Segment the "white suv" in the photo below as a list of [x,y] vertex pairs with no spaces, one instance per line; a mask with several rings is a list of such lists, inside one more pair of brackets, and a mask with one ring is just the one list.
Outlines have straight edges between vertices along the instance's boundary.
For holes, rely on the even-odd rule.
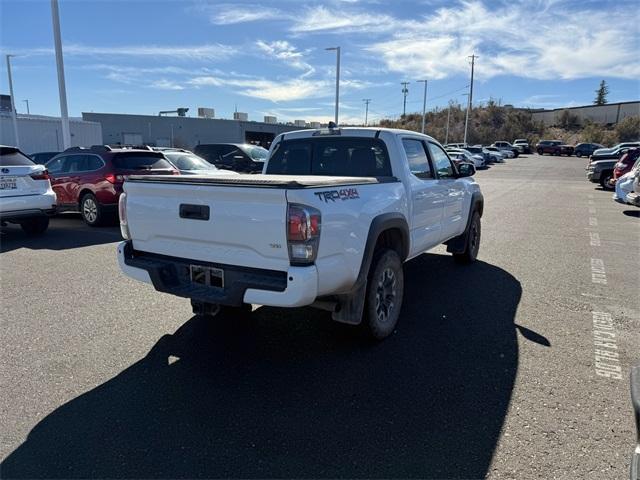
[[0,146],[0,221],[3,226],[7,223],[18,223],[27,234],[40,234],[45,232],[49,224],[49,216],[56,212],[56,195],[52,189],[47,170],[43,165],[37,165],[16,147]]

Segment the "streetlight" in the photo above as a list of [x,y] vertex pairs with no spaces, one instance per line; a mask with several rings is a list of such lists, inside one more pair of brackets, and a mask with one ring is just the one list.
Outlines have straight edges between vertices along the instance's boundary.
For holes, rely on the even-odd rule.
[[61,116],[63,143],[63,150],[69,148],[71,143],[66,93],[63,58],[58,5],[58,0],[51,0],[52,21],[53,27],[55,50],[57,70],[59,92]]
[[17,117],[15,105],[11,69],[10,58],[16,56],[14,55],[7,54],[6,59],[8,78],[9,88],[10,92],[10,102],[12,118],[14,133],[15,146],[19,148],[19,137],[18,132]]
[[26,99],[22,101],[26,103],[27,114],[29,115],[30,114],[29,105],[29,101],[30,100]]
[[423,105],[422,122],[421,133],[424,134],[425,132],[426,107],[427,90],[427,86],[428,80],[419,80],[416,82],[420,83],[424,82],[424,90]]
[[325,48],[325,50],[330,51],[336,51],[336,85],[335,106],[335,123],[336,127],[338,126],[339,108],[339,93],[340,71],[340,46],[334,47]]

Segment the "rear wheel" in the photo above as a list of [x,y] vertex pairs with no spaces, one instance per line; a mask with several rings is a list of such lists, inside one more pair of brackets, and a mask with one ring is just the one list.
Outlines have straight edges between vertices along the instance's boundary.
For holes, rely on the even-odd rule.
[[393,332],[397,324],[402,304],[404,287],[404,283],[402,262],[397,252],[390,249],[379,249],[375,255],[369,271],[366,290],[364,316],[362,325],[368,336],[377,340],[384,339]]
[[538,149],[537,151],[538,155],[543,155],[543,153],[544,153],[542,149]]
[[23,231],[29,235],[39,235],[44,233],[47,229],[49,225],[49,217],[37,217],[24,221],[20,224]]
[[609,190],[610,191],[615,189],[610,185],[610,182],[613,178],[613,172],[605,172],[607,173],[603,173],[600,182],[601,187],[605,190]]
[[581,151],[577,151],[579,152],[576,152],[576,156],[580,158],[581,156],[582,158],[582,154]]
[[90,193],[83,195],[80,204],[80,211],[83,219],[88,226],[99,226],[103,221],[104,214],[101,206],[94,195]]
[[479,250],[481,235],[481,223],[479,214],[476,210],[473,214],[466,236],[465,249],[462,253],[454,253],[453,255],[454,259],[457,263],[466,264],[474,262],[477,258]]

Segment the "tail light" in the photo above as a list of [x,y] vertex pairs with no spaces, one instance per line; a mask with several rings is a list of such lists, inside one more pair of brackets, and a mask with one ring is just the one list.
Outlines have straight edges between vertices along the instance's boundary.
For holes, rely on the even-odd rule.
[[48,170],[45,169],[44,171],[37,173],[31,174],[30,177],[34,180],[49,180],[50,178],[48,171]]
[[121,183],[125,180],[123,175],[117,175],[112,173],[105,175],[105,178],[108,182],[112,184]]
[[316,260],[318,250],[321,226],[321,215],[320,211],[312,207],[298,204],[289,204],[287,216],[287,237],[289,257],[292,265],[306,265],[311,264]]
[[126,240],[130,239],[130,233],[128,228],[126,206],[126,201],[127,195],[123,191],[119,198],[118,206],[118,210],[120,222],[120,228],[122,237]]

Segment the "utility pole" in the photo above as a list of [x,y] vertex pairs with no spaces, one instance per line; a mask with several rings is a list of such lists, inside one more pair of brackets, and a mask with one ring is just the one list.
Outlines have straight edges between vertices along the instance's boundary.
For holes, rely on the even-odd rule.
[[445,146],[448,142],[449,131],[450,115],[451,102],[450,100],[448,107],[447,112],[448,110],[447,117],[446,133],[445,138]]
[[407,85],[411,82],[401,82],[401,84],[403,87],[402,91],[403,95],[403,112],[402,117],[404,118],[406,114],[406,99],[408,92]]
[[[469,115],[470,103],[471,102],[467,101],[467,108],[465,118],[464,138],[463,142],[466,147],[467,137],[467,132]],[[462,94],[463,96],[467,96],[467,100],[469,100],[470,96],[470,94]]]
[[470,88],[468,96],[468,100],[467,111],[465,122],[464,140],[465,146],[467,142],[468,125],[468,121],[471,107],[472,107],[473,92],[474,70],[475,59],[478,58],[474,53],[468,58],[471,58],[471,75]]
[[416,81],[419,83],[423,82],[424,84],[423,108],[422,117],[422,122],[421,133],[424,134],[425,132],[426,109],[427,85],[428,81],[426,80],[420,80]]
[[51,5],[54,39],[56,60],[58,81],[62,129],[63,150],[70,147],[71,140],[68,114],[64,68],[60,28],[59,12],[57,0],[51,0]]
[[27,114],[29,115],[30,114],[29,105],[29,101],[30,100],[26,99],[22,101],[26,103]]
[[17,120],[17,114],[15,106],[12,78],[10,59],[13,55],[7,54],[6,57],[7,68],[9,88],[10,92],[10,102],[12,118],[14,134],[15,146],[19,148],[19,140]]
[[366,128],[368,121],[368,106],[371,101],[371,99],[363,99],[363,102],[365,102],[365,118],[364,125]]
[[336,51],[336,83],[335,106],[335,123],[336,127],[338,126],[339,110],[339,94],[340,72],[340,62],[341,50],[339,46],[337,47],[333,47],[325,48],[325,50],[330,51]]

